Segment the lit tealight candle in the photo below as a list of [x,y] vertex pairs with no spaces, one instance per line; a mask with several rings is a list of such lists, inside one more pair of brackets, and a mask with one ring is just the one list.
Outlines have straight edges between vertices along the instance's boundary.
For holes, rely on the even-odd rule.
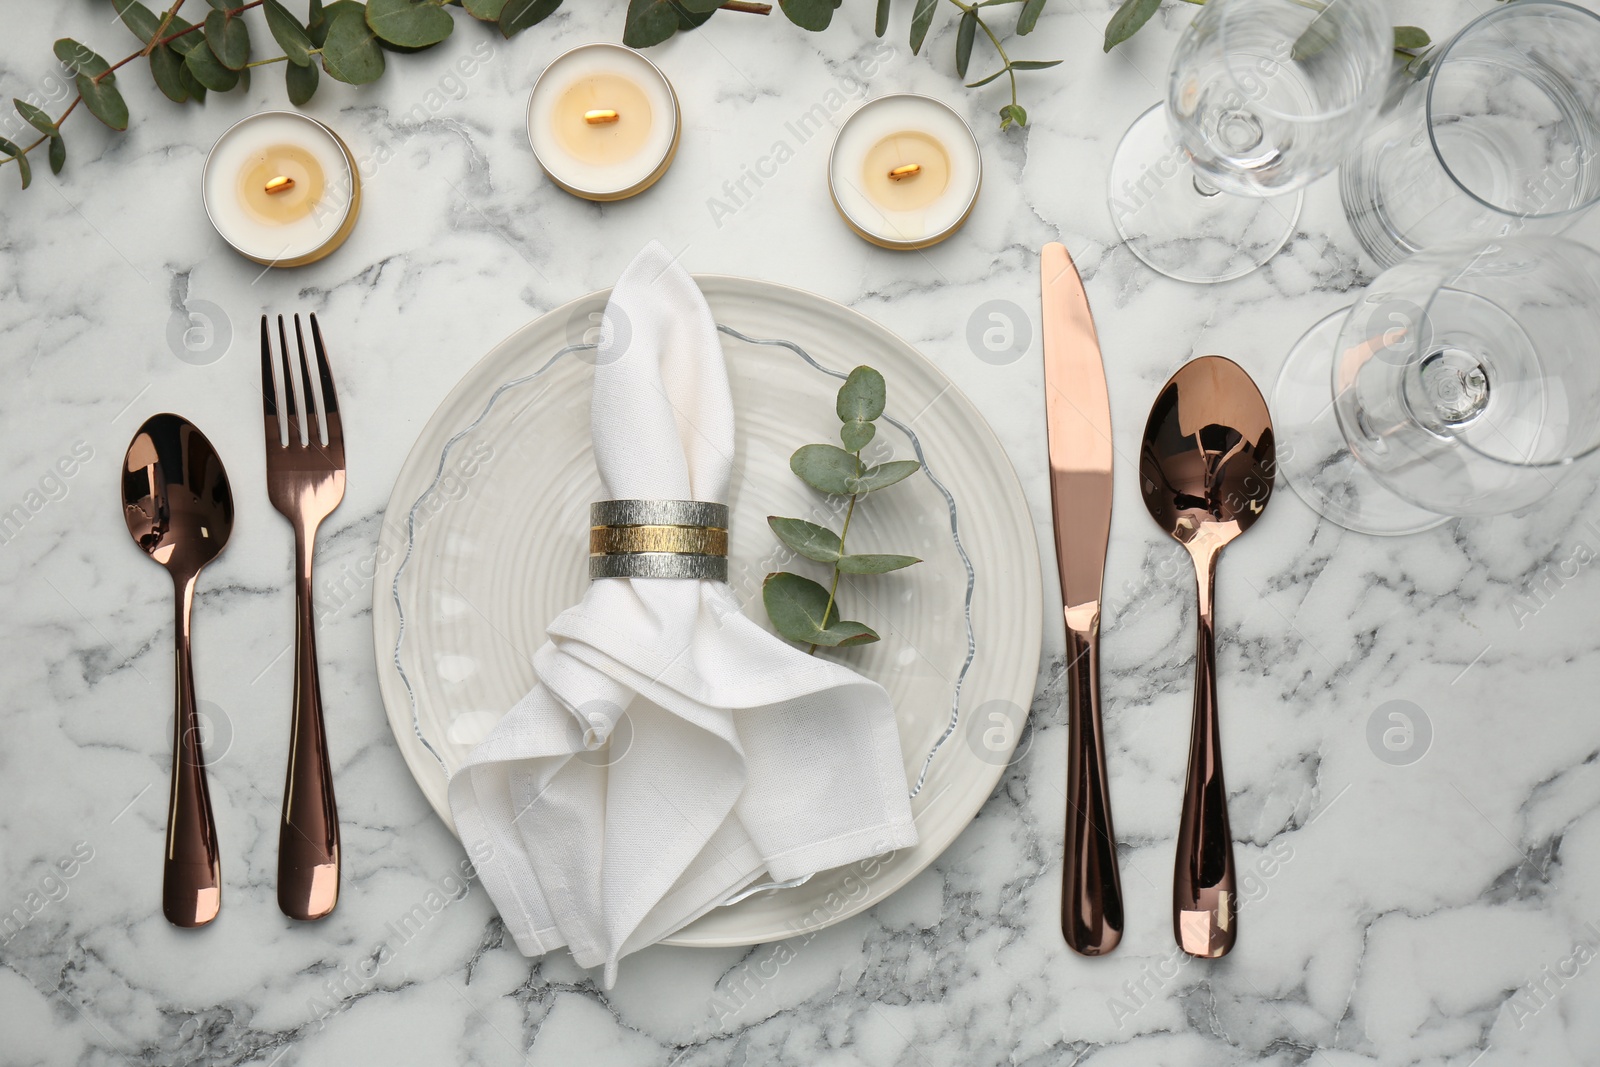
[[639,52],[619,45],[594,44],[577,47],[556,58],[536,80],[530,99],[527,117],[528,134],[535,155],[553,182],[568,192],[590,200],[611,201],[633,196],[654,184],[669,167],[678,145],[680,121],[677,97],[662,71]]
[[264,112],[247,117],[229,128],[214,145],[206,160],[203,182],[204,207],[218,232],[235,251],[256,262],[273,266],[296,266],[320,260],[342,244],[354,225],[361,204],[357,165],[343,141],[325,125],[296,112]]
[[836,139],[829,162],[829,181],[834,203],[849,226],[868,241],[892,249],[919,249],[938,243],[960,228],[974,207],[981,183],[981,154],[971,129],[955,112],[935,99],[913,94],[894,94],[868,101],[848,118]]

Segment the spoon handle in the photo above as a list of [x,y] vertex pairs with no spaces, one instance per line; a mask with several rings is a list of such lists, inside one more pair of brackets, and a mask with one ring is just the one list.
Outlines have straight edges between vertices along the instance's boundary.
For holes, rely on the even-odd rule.
[[1074,628],[1070,615],[1067,630],[1067,684],[1068,746],[1066,854],[1061,915],[1063,935],[1070,948],[1086,957],[1110,953],[1119,943],[1124,925],[1123,904],[1111,814],[1102,723],[1099,678],[1099,616],[1097,608],[1087,626]]
[[163,912],[169,923],[186,928],[201,927],[216,918],[220,908],[220,870],[217,838],[208,788],[196,700],[191,649],[191,615],[195,577],[175,582],[176,705],[174,719],[174,746],[163,884]]
[[338,819],[320,695],[315,637],[315,622],[311,580],[316,528],[296,522],[296,632],[294,698],[289,760],[280,828],[278,879],[278,900],[282,913],[299,920],[318,919],[330,913],[337,902],[340,876]]
[[1180,947],[1189,955],[1211,958],[1223,956],[1233,947],[1237,932],[1237,902],[1231,832],[1229,824],[1217,706],[1213,601],[1216,564],[1220,546],[1207,548],[1190,545],[1197,571],[1199,599],[1195,697],[1188,768],[1177,845],[1174,890],[1174,932]]

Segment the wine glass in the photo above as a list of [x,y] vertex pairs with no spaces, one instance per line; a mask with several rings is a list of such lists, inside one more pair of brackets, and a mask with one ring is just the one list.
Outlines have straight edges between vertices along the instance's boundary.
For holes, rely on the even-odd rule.
[[1211,283],[1241,277],[1272,258],[1294,232],[1305,185],[1335,169],[1376,113],[1392,73],[1393,34],[1385,0],[1209,0],[1184,33],[1170,62],[1167,100],[1144,113],[1125,134],[1112,161],[1109,201],[1114,224],[1133,253],[1161,274],[1186,282]]
[[1600,15],[1558,0],[1518,0],[1474,19],[1427,61],[1427,77],[1408,86],[1341,169],[1341,196],[1348,219],[1365,248],[1385,268],[1418,251],[1447,243],[1522,233],[1561,233],[1600,198],[1600,170],[1593,157],[1600,140]]
[[1515,236],[1484,243],[1455,244],[1417,254],[1384,272],[1354,306],[1318,324],[1287,361],[1274,393],[1274,409],[1282,433],[1277,468],[1310,507],[1341,526],[1369,534],[1402,534],[1437,526],[1452,517],[1489,515],[1519,510],[1539,501],[1600,448],[1600,361],[1594,350],[1600,334],[1600,252],[1559,236]]

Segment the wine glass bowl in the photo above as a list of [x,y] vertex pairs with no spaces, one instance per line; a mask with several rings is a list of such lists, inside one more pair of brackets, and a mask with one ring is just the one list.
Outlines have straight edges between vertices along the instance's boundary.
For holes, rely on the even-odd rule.
[[1393,32],[1383,5],[1362,0],[1335,0],[1325,6],[1274,0],[1228,0],[1203,9],[1177,47],[1172,60],[1166,113],[1174,139],[1188,151],[1190,164],[1203,181],[1227,193],[1242,196],[1276,195],[1300,189],[1335,169],[1347,149],[1376,112],[1389,76]]
[[1384,0],[1209,0],[1182,36],[1170,63],[1166,102],[1145,112],[1126,133],[1113,159],[1109,200],[1114,223],[1129,249],[1154,270],[1178,280],[1211,284],[1245,275],[1272,258],[1295,231],[1304,187],[1337,167],[1378,111],[1391,77],[1393,34]]
[[1444,244],[1519,234],[1557,234],[1600,200],[1600,170],[1593,161],[1600,130],[1600,15],[1558,0],[1520,0],[1474,19],[1427,61],[1427,76],[1406,89],[1341,171],[1341,196],[1347,216],[1366,250],[1386,269],[1418,251]]

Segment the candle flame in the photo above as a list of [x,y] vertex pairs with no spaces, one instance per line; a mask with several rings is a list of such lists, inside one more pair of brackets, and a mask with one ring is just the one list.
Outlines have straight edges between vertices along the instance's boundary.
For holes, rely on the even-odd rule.
[[889,179],[897,182],[916,175],[920,173],[921,169],[920,164],[915,163],[911,163],[891,169],[888,173]]
[[608,109],[587,110],[584,116],[585,122],[591,125],[610,124],[619,121],[620,116],[616,110]]
[[272,178],[265,183],[264,189],[267,194],[276,194],[288,191],[296,185],[294,179],[285,175],[279,175]]

